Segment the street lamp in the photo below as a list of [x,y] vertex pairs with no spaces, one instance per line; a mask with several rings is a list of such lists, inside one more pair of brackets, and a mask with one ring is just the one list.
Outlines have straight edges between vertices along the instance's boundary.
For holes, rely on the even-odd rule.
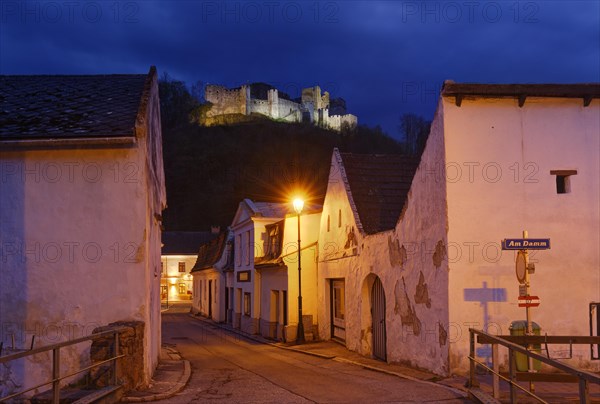
[[302,305],[301,282],[301,248],[300,225],[300,215],[303,208],[304,202],[301,198],[296,198],[293,202],[294,209],[297,213],[298,231],[298,322],[296,343],[301,344],[305,342],[304,330],[302,318]]

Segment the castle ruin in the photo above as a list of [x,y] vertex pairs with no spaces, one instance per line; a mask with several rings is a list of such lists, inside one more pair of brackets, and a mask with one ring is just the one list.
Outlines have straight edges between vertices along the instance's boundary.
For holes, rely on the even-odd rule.
[[321,88],[317,86],[302,89],[301,97],[292,99],[286,94],[267,84],[261,83],[255,83],[231,89],[218,85],[207,85],[205,91],[205,99],[212,104],[206,115],[209,121],[221,116],[232,115],[246,115],[259,114],[275,120],[280,120],[286,122],[305,122],[312,123],[321,127],[338,131],[346,128],[350,129],[357,126],[357,116],[346,113],[346,104],[342,98],[331,99],[327,91],[321,93]]

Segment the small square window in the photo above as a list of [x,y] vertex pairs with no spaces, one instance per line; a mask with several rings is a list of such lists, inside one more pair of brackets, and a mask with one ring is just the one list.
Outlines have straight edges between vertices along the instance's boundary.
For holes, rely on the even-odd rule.
[[576,175],[578,171],[574,170],[550,170],[550,174],[556,176],[556,190],[557,194],[562,194],[571,193],[571,176]]

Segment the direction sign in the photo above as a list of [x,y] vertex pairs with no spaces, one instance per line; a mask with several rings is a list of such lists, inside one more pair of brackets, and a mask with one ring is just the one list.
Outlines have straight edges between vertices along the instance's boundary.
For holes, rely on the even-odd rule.
[[550,249],[550,239],[536,239],[525,238],[521,239],[504,239],[502,242],[502,250],[524,250],[526,249],[531,250],[541,250]]
[[532,296],[526,295],[528,296],[519,296],[518,299],[518,306],[521,307],[538,307],[540,304],[540,298],[537,296]]

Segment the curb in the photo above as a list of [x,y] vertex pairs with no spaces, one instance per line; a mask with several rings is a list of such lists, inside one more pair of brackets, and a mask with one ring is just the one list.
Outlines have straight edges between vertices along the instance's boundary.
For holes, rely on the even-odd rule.
[[180,392],[185,387],[189,380],[191,376],[191,366],[189,360],[183,360],[184,370],[183,374],[180,378],[167,392],[155,394],[147,396],[139,397],[123,397],[120,402],[128,402],[132,403],[147,402],[163,400],[172,397],[176,394]]
[[468,393],[462,390],[443,384],[420,379],[400,373],[384,369],[374,366],[335,356],[336,355],[328,355],[302,350],[297,348],[289,347],[263,340],[234,329],[227,328],[218,323],[190,314],[191,317],[197,320],[232,332],[250,340],[282,349],[293,351],[307,355],[349,364],[386,374],[402,378],[408,380],[443,388],[461,396],[464,398],[468,398]]
[[207,319],[190,314],[189,316],[199,321],[212,325],[216,326],[222,329],[226,330],[250,340],[282,349],[287,350],[293,351],[317,357],[325,359],[332,359],[336,357],[335,355],[329,355],[323,354],[307,351],[292,347],[285,346],[278,343],[271,342],[267,340],[259,338],[231,328],[226,327],[218,323],[211,321]]

